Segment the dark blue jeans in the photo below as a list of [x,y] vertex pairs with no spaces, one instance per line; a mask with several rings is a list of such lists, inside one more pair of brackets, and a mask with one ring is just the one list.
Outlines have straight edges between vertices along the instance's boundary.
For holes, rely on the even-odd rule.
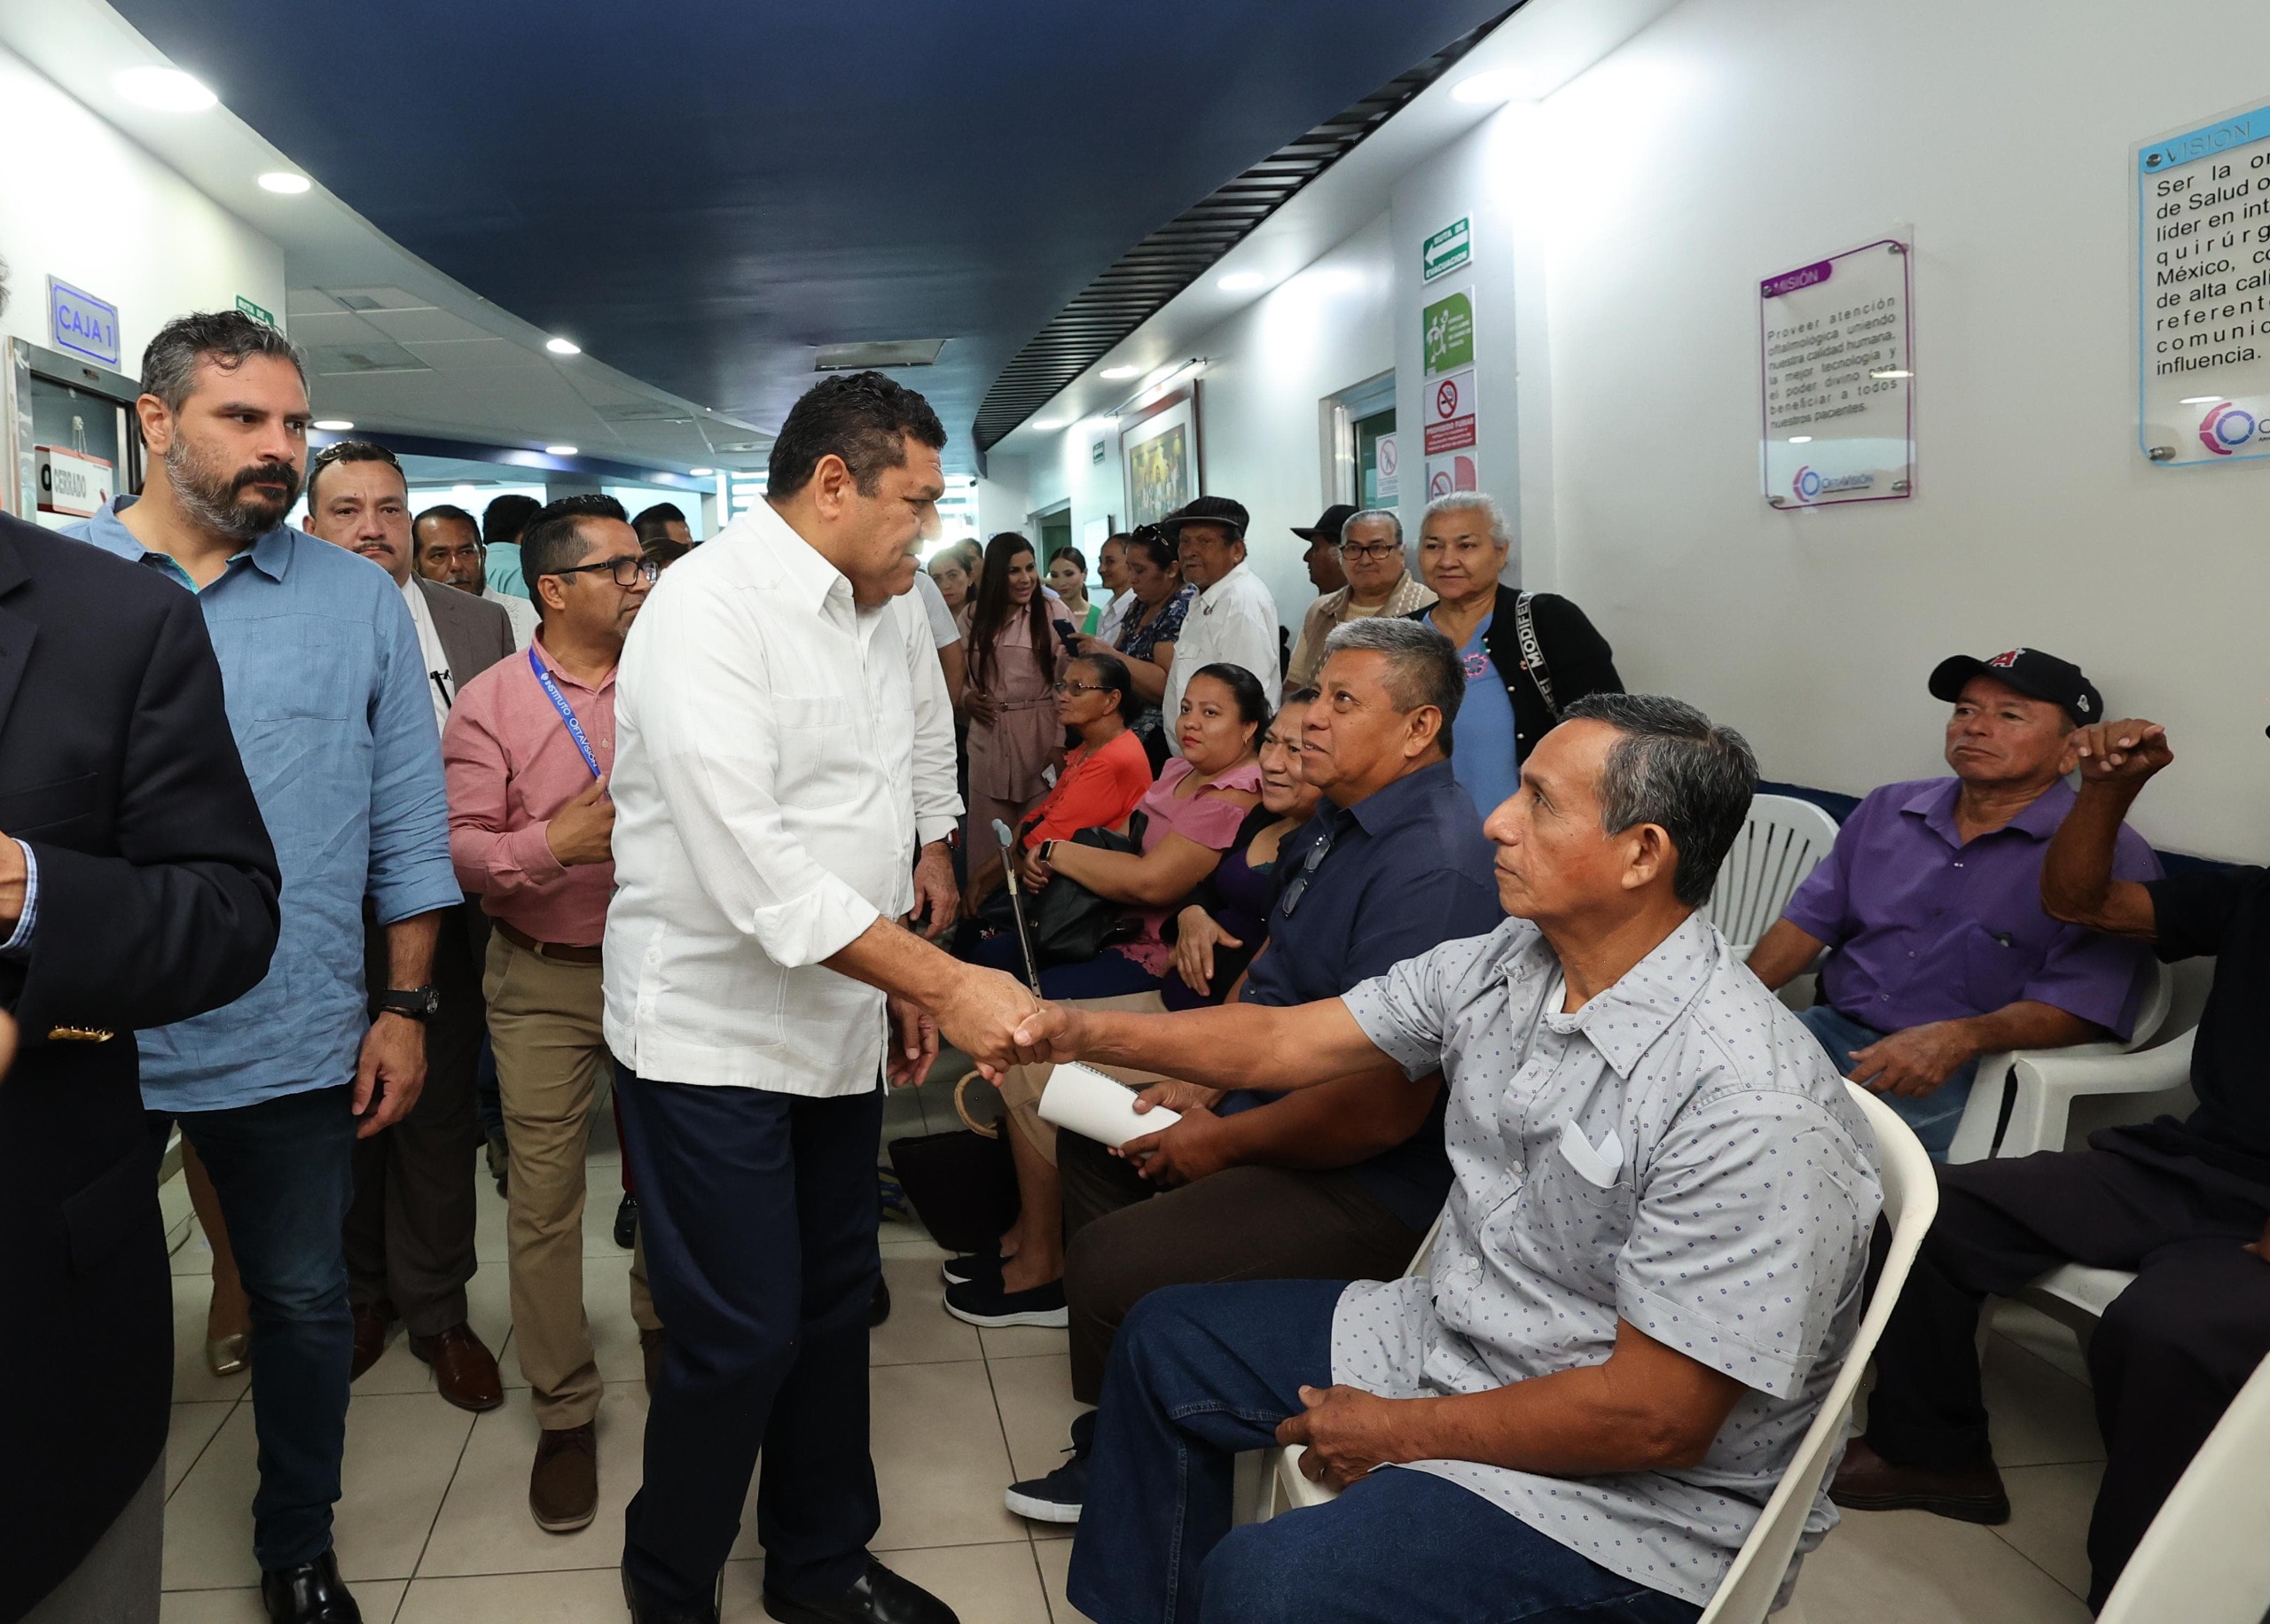
[[[1974,1059],[1959,1067],[1939,1089],[1926,1096],[1910,1097],[1883,1093],[1876,1096],[1910,1125],[1932,1160],[1943,1163],[1965,1113],[1979,1062]],[[1827,1004],[1816,1004],[1800,1012],[1798,1017],[1820,1042],[1841,1076],[1850,1074],[1853,1052],[1881,1041],[1889,1034],[1851,1019]]]
[[349,1110],[350,1088],[311,1089],[223,1111],[148,1113],[153,1138],[161,1154],[169,1124],[176,1120],[211,1175],[250,1306],[249,1361],[260,1482],[253,1502],[255,1557],[264,1570],[310,1563],[332,1546],[332,1508],[339,1497],[353,1339],[342,1228],[352,1194],[356,1120]]
[[669,1332],[661,1385],[649,1394],[642,1487],[627,1509],[624,1569],[657,1598],[705,1603],[738,1533],[750,1477],[763,1451],[757,1506],[767,1591],[798,1600],[841,1592],[860,1579],[881,1511],[869,1448],[868,1315],[880,1272],[877,1164],[884,1096],[879,1087],[859,1095],[818,1099],[752,1089],[652,1081],[617,1069],[627,1155],[640,1192],[640,1220],[654,1303]]
[[1070,1567],[1068,1598],[1099,1624],[1504,1624],[1562,1620],[1593,1624],[1692,1624],[1701,1609],[1596,1565],[1466,1489],[1425,1473],[1389,1468],[1371,1475],[1329,1504],[1231,1529],[1233,1456],[1272,1444],[1278,1422],[1302,1409],[1298,1386],[1330,1385],[1330,1324],[1343,1282],[1285,1281],[1167,1287],[1142,1300],[1119,1330],[1105,1379],[1088,1490]]

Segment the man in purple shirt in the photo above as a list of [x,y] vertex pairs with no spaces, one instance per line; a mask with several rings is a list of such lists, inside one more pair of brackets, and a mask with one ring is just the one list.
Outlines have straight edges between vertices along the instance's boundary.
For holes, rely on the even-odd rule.
[[[1820,1002],[1800,1015],[1845,1075],[1887,1097],[1936,1159],[1943,1160],[1962,1115],[1980,1056],[2016,1049],[2051,1048],[2130,1033],[2142,986],[2144,948],[2052,919],[2040,906],[2040,876],[2046,847],[2077,798],[2066,778],[2077,763],[2070,731],[2102,720],[2102,699],[2077,667],[2040,651],[2019,647],[1985,660],[1956,655],[1932,671],[1929,691],[1953,705],[1945,753],[1955,777],[1890,784],[1870,794],[1843,824],[1830,855],[1796,889],[1783,914],[1753,949],[1749,966],[1768,988],[1779,988],[1823,953]],[[2162,871],[2146,842],[2124,826],[2115,847],[2114,874],[2124,880],[2153,880]]]

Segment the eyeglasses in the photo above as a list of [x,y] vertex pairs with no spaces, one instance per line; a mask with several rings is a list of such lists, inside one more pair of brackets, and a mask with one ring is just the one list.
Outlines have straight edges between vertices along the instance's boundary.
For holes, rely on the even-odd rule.
[[1342,543],[1338,550],[1343,558],[1352,561],[1382,559],[1402,550],[1401,543]]
[[1280,901],[1281,910],[1289,918],[1310,885],[1313,876],[1331,847],[1336,832],[1327,831],[1311,848],[1299,871],[1287,885]]
[[1052,684],[1053,691],[1059,696],[1108,691],[1106,685],[1084,683],[1060,678]]
[[590,572],[607,570],[610,572],[613,583],[619,588],[629,589],[641,579],[651,586],[658,578],[661,566],[653,559],[626,555],[587,564],[542,573],[562,577]]

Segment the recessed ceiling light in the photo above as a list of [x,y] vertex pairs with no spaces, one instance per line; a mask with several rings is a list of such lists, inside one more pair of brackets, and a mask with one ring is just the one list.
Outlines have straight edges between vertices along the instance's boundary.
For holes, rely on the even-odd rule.
[[1873,370],[1869,375],[1873,379],[1886,380],[1904,379],[1914,377],[1912,371],[1902,369]]
[[553,337],[546,340],[545,347],[551,353],[560,355],[574,355],[581,353],[580,346],[564,338]]
[[2180,404],[2188,405],[2208,404],[2217,403],[2224,397],[2219,396],[2203,396],[2201,397],[2186,397],[2180,401]]
[[1143,369],[1138,365],[1127,364],[1104,369],[1099,376],[1108,380],[1119,380],[1139,376]]
[[344,433],[351,431],[356,426],[352,421],[340,418],[315,419],[310,426],[313,429],[326,433]]
[[1042,432],[1053,432],[1064,428],[1067,425],[1068,420],[1060,418],[1034,421],[1031,426],[1035,430]]
[[281,195],[297,195],[305,193],[311,189],[311,182],[308,177],[295,173],[279,171],[264,173],[258,176],[258,184],[266,191]]
[[208,110],[218,101],[213,91],[187,74],[170,67],[145,66],[125,69],[114,77],[113,84],[119,93],[139,105],[157,111],[184,113]]
[[1514,75],[1505,69],[1482,71],[1460,82],[1452,88],[1452,99],[1469,105],[1483,105],[1502,102],[1512,98],[1515,89]]
[[1813,438],[1810,435],[1793,435],[1789,438],[1789,443],[1795,444],[1811,443]]
[[700,467],[688,470],[689,477],[700,478],[714,476],[716,470],[707,467]]
[[1247,270],[1230,273],[1220,278],[1217,285],[1223,291],[1234,293],[1255,290],[1263,286],[1268,278],[1259,271]]
[[572,444],[549,444],[544,449],[547,455],[564,457],[577,456],[579,448]]

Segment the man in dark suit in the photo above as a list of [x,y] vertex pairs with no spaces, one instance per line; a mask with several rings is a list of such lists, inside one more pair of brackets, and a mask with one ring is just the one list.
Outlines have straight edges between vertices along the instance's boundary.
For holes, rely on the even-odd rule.
[[[468,898],[445,917],[431,968],[439,1003],[427,1027],[427,1084],[418,1105],[395,1126],[357,1144],[355,1199],[347,1218],[346,1240],[355,1323],[353,1376],[359,1377],[381,1356],[396,1318],[407,1326],[413,1353],[434,1368],[441,1396],[466,1410],[487,1410],[503,1401],[501,1378],[493,1355],[469,1325],[465,1285],[475,1270],[475,1159],[481,1139],[474,1091],[485,1019],[480,968],[486,956],[488,925],[476,902]],[[325,447],[311,459],[308,481],[309,533],[371,559],[392,575],[409,606],[425,655],[437,733],[462,685],[515,650],[509,618],[496,605],[418,574],[406,479],[393,454],[372,441],[348,441]],[[366,972],[374,1019],[390,974],[386,934],[366,917]]]
[[171,1388],[170,1284],[132,1035],[228,1004],[262,979],[278,936],[278,867],[223,711],[222,678],[196,599],[153,575],[81,543],[0,515],[0,1002],[12,1009],[23,1047],[0,1089],[0,1292],[11,1332],[0,1338],[0,1384],[20,1398],[0,1410],[0,1621],[138,1624],[157,1619],[165,1443]]

